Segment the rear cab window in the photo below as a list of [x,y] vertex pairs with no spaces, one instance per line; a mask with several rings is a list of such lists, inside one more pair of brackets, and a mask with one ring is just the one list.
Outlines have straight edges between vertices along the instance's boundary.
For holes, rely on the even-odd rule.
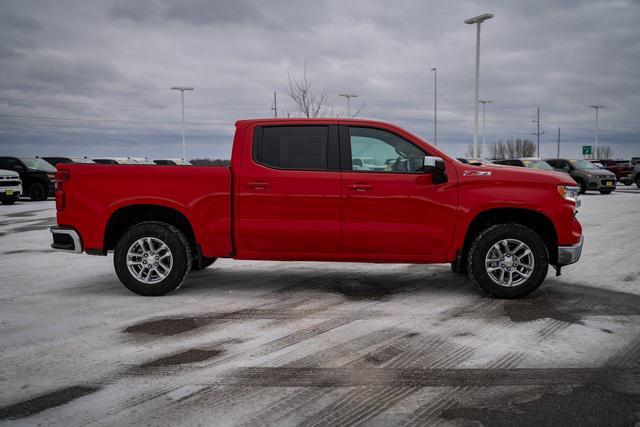
[[274,169],[322,171],[337,170],[337,131],[334,126],[312,125],[302,126],[272,126],[256,127],[254,134],[253,153],[253,160],[262,165]]

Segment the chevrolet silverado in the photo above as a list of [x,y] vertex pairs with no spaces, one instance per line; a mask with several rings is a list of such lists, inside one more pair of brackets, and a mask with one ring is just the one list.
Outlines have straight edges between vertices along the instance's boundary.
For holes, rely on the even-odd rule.
[[180,287],[190,270],[203,269],[221,257],[250,260],[404,263],[450,263],[454,273],[468,274],[475,285],[492,297],[517,298],[533,292],[543,281],[551,264],[559,275],[561,267],[578,261],[583,244],[582,229],[576,217],[579,201],[577,184],[569,175],[491,164],[471,165],[460,162],[420,138],[392,124],[368,120],[342,119],[260,119],[237,121],[230,167],[115,165],[59,164],[56,176],[57,226],[51,228],[54,249],[105,256],[111,250],[117,278],[132,292],[150,297],[166,294]]

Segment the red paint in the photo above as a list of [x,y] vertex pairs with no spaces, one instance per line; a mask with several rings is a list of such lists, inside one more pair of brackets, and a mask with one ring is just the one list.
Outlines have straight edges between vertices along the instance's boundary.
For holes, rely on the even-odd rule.
[[[230,168],[135,165],[59,164],[58,169],[66,172],[63,192],[58,190],[58,224],[75,228],[81,236],[85,249],[104,251],[105,231],[108,221],[118,209],[133,205],[158,205],[173,209],[187,219],[205,256],[245,259],[394,262],[451,262],[463,245],[468,227],[476,216],[489,209],[506,208],[528,209],[545,215],[553,224],[561,246],[580,242],[581,228],[573,213],[573,204],[563,199],[556,190],[557,185],[576,185],[568,175],[547,173],[529,169],[494,166],[471,166],[460,163],[419,138],[391,124],[364,120],[312,119],[265,119],[237,121]],[[418,146],[430,155],[442,157],[446,164],[447,183],[435,183],[432,174],[401,174],[348,171],[294,171],[273,169],[254,162],[252,156],[253,132],[256,125],[300,125],[304,124],[333,124],[375,127],[397,134]],[[490,172],[490,174],[464,173],[468,170]]]

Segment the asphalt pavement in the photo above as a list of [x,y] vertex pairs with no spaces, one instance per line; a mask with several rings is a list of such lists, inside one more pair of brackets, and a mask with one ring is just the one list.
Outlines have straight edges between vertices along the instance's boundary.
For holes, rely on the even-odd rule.
[[178,292],[158,299],[135,296],[120,284],[113,270],[112,258],[70,254],[51,251],[48,227],[56,222],[54,202],[23,202],[0,209],[0,424],[25,425],[338,425],[632,425],[640,421],[640,213],[640,189],[623,186],[612,195],[586,194],[579,215],[585,230],[585,249],[580,263],[565,268],[558,278],[551,269],[543,286],[529,298],[508,301],[484,298],[465,277],[451,273],[448,265],[301,263],[255,262],[220,260],[204,271],[192,273]]

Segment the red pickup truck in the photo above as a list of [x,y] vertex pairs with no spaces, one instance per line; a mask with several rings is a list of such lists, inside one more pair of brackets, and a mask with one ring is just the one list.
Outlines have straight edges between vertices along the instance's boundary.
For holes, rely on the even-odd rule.
[[626,185],[632,185],[631,175],[633,171],[633,167],[629,161],[623,161],[607,159],[605,160],[601,160],[593,161],[603,165],[604,169],[608,170],[612,172],[616,175],[616,179],[622,183]]
[[577,184],[566,174],[505,166],[463,164],[418,137],[392,124],[367,120],[317,119],[261,119],[237,121],[230,167],[194,167],[138,165],[60,164],[56,176],[57,227],[52,227],[53,248],[102,256],[113,250],[115,271],[123,284],[138,295],[161,296],[178,288],[190,270],[203,269],[222,256],[248,260],[373,262],[380,263],[450,263],[454,272],[468,274],[476,285],[491,296],[514,299],[533,292],[545,278],[550,264],[560,273],[560,267],[578,261],[583,243],[581,226],[575,216],[579,205]]

